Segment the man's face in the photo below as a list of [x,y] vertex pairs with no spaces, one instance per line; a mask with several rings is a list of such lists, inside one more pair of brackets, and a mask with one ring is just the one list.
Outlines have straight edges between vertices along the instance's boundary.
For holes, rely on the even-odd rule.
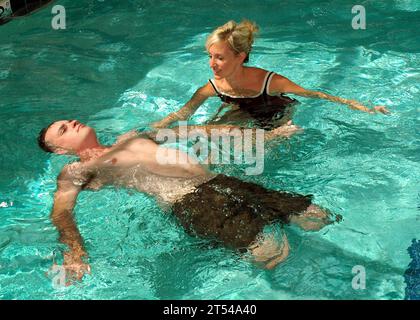
[[241,66],[247,54],[243,53],[237,54],[231,48],[228,42],[224,41],[219,41],[210,46],[209,51],[209,65],[213,72],[216,79],[219,79],[228,77],[240,66]]
[[76,120],[61,120],[53,123],[48,129],[45,135],[45,141],[48,145],[52,145],[54,152],[59,153],[76,153],[76,152],[92,145],[97,142],[96,134],[93,128],[87,126],[82,124]]

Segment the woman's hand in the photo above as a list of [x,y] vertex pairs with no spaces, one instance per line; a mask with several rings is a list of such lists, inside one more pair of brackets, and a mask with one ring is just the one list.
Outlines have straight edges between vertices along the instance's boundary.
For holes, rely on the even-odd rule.
[[278,137],[290,138],[294,134],[302,132],[303,130],[302,128],[298,126],[293,124],[291,120],[286,123],[286,124],[276,128],[272,130],[268,133],[268,138],[271,139]]
[[384,106],[376,106],[372,108],[373,111],[371,113],[379,112],[385,114],[390,114],[390,111]]
[[362,111],[373,114],[378,112],[381,113],[385,114],[389,114],[391,112],[384,106],[374,106],[374,107],[370,109],[363,105],[358,102],[359,101],[353,100],[347,100],[347,104],[348,104],[350,108]]

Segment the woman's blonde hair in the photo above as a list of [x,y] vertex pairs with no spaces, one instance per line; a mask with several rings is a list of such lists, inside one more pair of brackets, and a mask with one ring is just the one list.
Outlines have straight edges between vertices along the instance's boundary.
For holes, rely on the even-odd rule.
[[238,24],[232,20],[214,30],[208,37],[205,45],[207,50],[215,43],[221,41],[227,41],[231,47],[232,50],[238,54],[239,53],[243,52],[247,55],[244,62],[249,62],[249,54],[252,48],[254,40],[254,35],[258,32],[259,28],[255,23],[248,20],[244,20]]

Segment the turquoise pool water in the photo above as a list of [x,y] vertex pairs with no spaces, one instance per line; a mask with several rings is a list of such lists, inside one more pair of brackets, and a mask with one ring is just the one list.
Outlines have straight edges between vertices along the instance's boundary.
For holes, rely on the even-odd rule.
[[[420,217],[417,209],[419,170],[418,122],[420,46],[418,38],[419,5],[418,1],[359,1],[366,8],[367,30],[351,29],[351,1],[205,1],[201,4],[191,0],[168,2],[142,1],[55,1],[67,9],[67,30],[51,29],[51,6],[30,16],[13,21],[0,27],[0,119],[2,126],[0,189],[0,299],[389,299],[405,299],[404,273],[411,261],[407,249],[420,232]],[[272,271],[260,270],[227,249],[211,247],[204,241],[187,236],[171,217],[164,214],[149,197],[126,190],[109,190],[81,194],[76,210],[77,221],[89,252],[93,273],[78,284],[64,289],[55,289],[46,272],[61,255],[56,231],[49,219],[56,176],[67,159],[42,153],[35,143],[39,129],[56,119],[78,119],[97,128],[102,142],[112,142],[115,136],[132,128],[144,126],[179,108],[211,75],[203,45],[207,34],[215,27],[231,19],[239,20],[244,17],[255,20],[262,28],[249,64],[279,72],[302,86],[373,104],[385,104],[392,112],[390,116],[364,114],[330,102],[302,98],[293,121],[306,130],[269,154],[263,175],[245,178],[273,188],[313,194],[316,202],[343,216],[343,221],[314,234],[287,227],[291,248],[290,259]],[[220,101],[210,98],[192,119],[202,123],[216,111]],[[362,265],[366,271],[366,289],[352,289],[352,267]],[[232,175],[243,176],[243,167],[217,168]]]

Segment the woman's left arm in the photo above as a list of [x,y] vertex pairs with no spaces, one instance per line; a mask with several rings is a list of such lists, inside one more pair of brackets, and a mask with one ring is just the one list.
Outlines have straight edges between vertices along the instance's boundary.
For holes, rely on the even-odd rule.
[[383,106],[374,106],[371,110],[359,102],[355,100],[350,100],[339,97],[334,96],[318,91],[312,91],[301,87],[288,79],[287,78],[277,74],[275,74],[271,80],[270,89],[270,93],[273,94],[288,93],[295,94],[301,96],[314,98],[318,98],[340,103],[348,105],[352,109],[359,110],[365,112],[372,113],[379,112],[385,114],[391,113]]

